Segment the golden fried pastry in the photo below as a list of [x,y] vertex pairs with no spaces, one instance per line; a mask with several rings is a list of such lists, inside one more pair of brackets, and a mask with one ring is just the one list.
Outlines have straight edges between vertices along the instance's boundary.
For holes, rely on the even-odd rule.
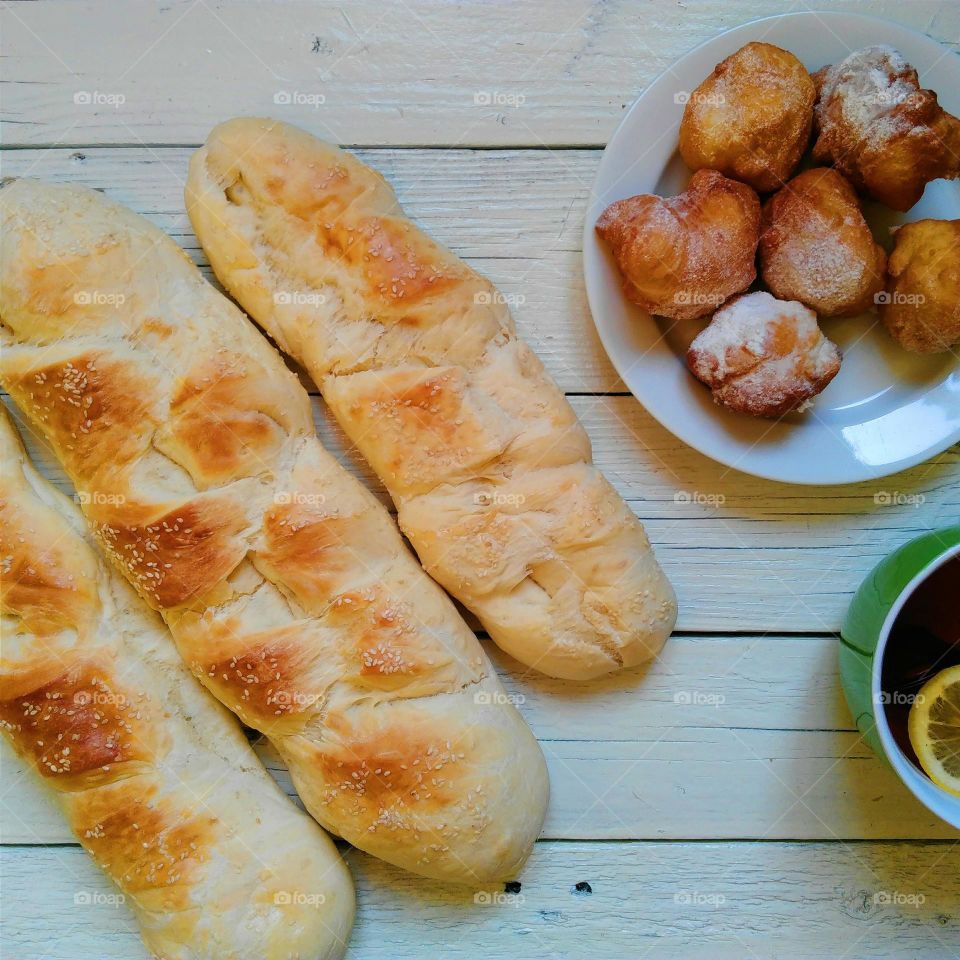
[[711,168],[749,184],[761,193],[776,189],[789,178],[807,147],[811,132],[816,91],[812,80],[801,62],[791,53],[771,44],[751,42],[716,66],[713,72],[688,98],[681,125],[679,146],[682,157],[691,169]]
[[860,190],[897,211],[907,211],[920,199],[929,180],[960,177],[960,120],[941,109],[935,92],[921,89],[917,73],[896,50],[888,46],[870,46],[854,52],[838,64],[819,71],[814,77],[819,95],[815,111],[817,134],[813,155],[817,163],[832,164]]
[[715,402],[741,413],[770,418],[803,408],[828,385],[840,368],[841,356],[837,346],[822,335],[815,314],[801,303],[780,301],[767,292],[757,292],[739,297],[717,311],[708,327],[695,338],[687,353],[687,364],[693,374],[711,388]]
[[615,202],[605,209],[595,225],[599,235],[610,247],[621,271],[626,297],[649,312],[676,319],[691,319],[709,314],[730,297],[746,289],[756,277],[755,256],[759,236],[760,206],[758,197],[751,188],[709,169],[696,172],[685,192],[669,200],[653,195],[640,195]]
[[762,278],[777,299],[799,301],[823,316],[853,316],[871,308],[885,281],[886,254],[874,238],[862,214],[856,193],[846,179],[833,168],[815,168],[798,175],[764,205],[759,249]]
[[906,350],[919,353],[943,352],[960,343],[960,220],[937,220],[927,219],[906,224],[896,231],[894,249],[889,260],[890,285],[881,298],[880,314],[890,333]]

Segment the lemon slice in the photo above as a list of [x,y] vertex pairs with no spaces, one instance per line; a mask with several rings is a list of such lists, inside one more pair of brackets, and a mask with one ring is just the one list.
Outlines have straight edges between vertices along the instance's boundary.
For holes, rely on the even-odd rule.
[[909,738],[924,770],[934,783],[951,794],[960,796],[960,665],[943,670],[923,686],[910,710],[909,719]]

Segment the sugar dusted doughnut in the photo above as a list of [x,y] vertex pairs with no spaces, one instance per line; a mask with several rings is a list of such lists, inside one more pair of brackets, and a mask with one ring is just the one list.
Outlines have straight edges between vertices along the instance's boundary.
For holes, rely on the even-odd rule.
[[815,313],[799,303],[779,301],[767,292],[757,292],[740,297],[718,310],[708,327],[695,338],[687,354],[688,367],[695,376],[711,388],[715,402],[735,411],[761,417],[776,417],[802,408],[828,385],[840,368],[841,358],[838,348],[821,333]]

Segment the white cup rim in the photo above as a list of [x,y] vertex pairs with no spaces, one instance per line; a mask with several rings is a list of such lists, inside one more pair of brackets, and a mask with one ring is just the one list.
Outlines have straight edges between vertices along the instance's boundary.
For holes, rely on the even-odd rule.
[[903,589],[885,618],[875,651],[872,667],[871,695],[875,726],[886,757],[900,778],[917,799],[938,816],[954,827],[960,828],[960,798],[954,796],[935,784],[909,760],[896,742],[890,729],[880,697],[882,693],[882,666],[888,640],[894,623],[903,607],[921,583],[947,562],[960,555],[960,543],[949,548],[932,560],[915,575]]

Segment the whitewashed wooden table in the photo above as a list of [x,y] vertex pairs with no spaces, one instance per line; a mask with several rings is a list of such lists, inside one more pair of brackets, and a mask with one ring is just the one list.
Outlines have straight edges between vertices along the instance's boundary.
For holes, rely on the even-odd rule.
[[[597,342],[583,292],[579,245],[585,201],[604,145],[629,103],[656,75],[695,44],[745,20],[805,6],[768,0],[638,0],[475,3],[361,1],[350,3],[174,1],[154,4],[43,0],[3,6],[3,173],[75,181],[104,189],[169,232],[207,269],[181,204],[187,159],[215,123],[238,114],[273,114],[350,147],[389,176],[411,216],[491,278],[514,300],[518,325],[570,396],[593,440],[597,460],[643,520],[681,599],[679,628],[658,663],[590,686],[521,677],[509,660],[491,651],[548,758],[554,790],[545,832],[521,878],[520,892],[477,904],[474,892],[421,880],[350,850],[360,901],[350,958],[811,958],[956,958],[960,952],[959,836],[921,808],[860,740],[841,696],[836,663],[836,634],[852,592],[871,566],[900,543],[960,515],[960,451],[956,448],[909,472],[869,485],[814,489],[773,484],[725,469],[686,447],[651,419],[624,389]],[[0,954],[13,960],[144,958],[134,923],[35,785],[5,751],[0,858],[4,930]],[[906,23],[960,49],[960,3],[914,0],[862,3],[820,1],[817,7],[868,12]],[[319,433],[383,497],[368,471],[350,456],[316,400]],[[30,444],[45,474],[67,487],[49,456]],[[262,755],[290,789],[275,756]]]

